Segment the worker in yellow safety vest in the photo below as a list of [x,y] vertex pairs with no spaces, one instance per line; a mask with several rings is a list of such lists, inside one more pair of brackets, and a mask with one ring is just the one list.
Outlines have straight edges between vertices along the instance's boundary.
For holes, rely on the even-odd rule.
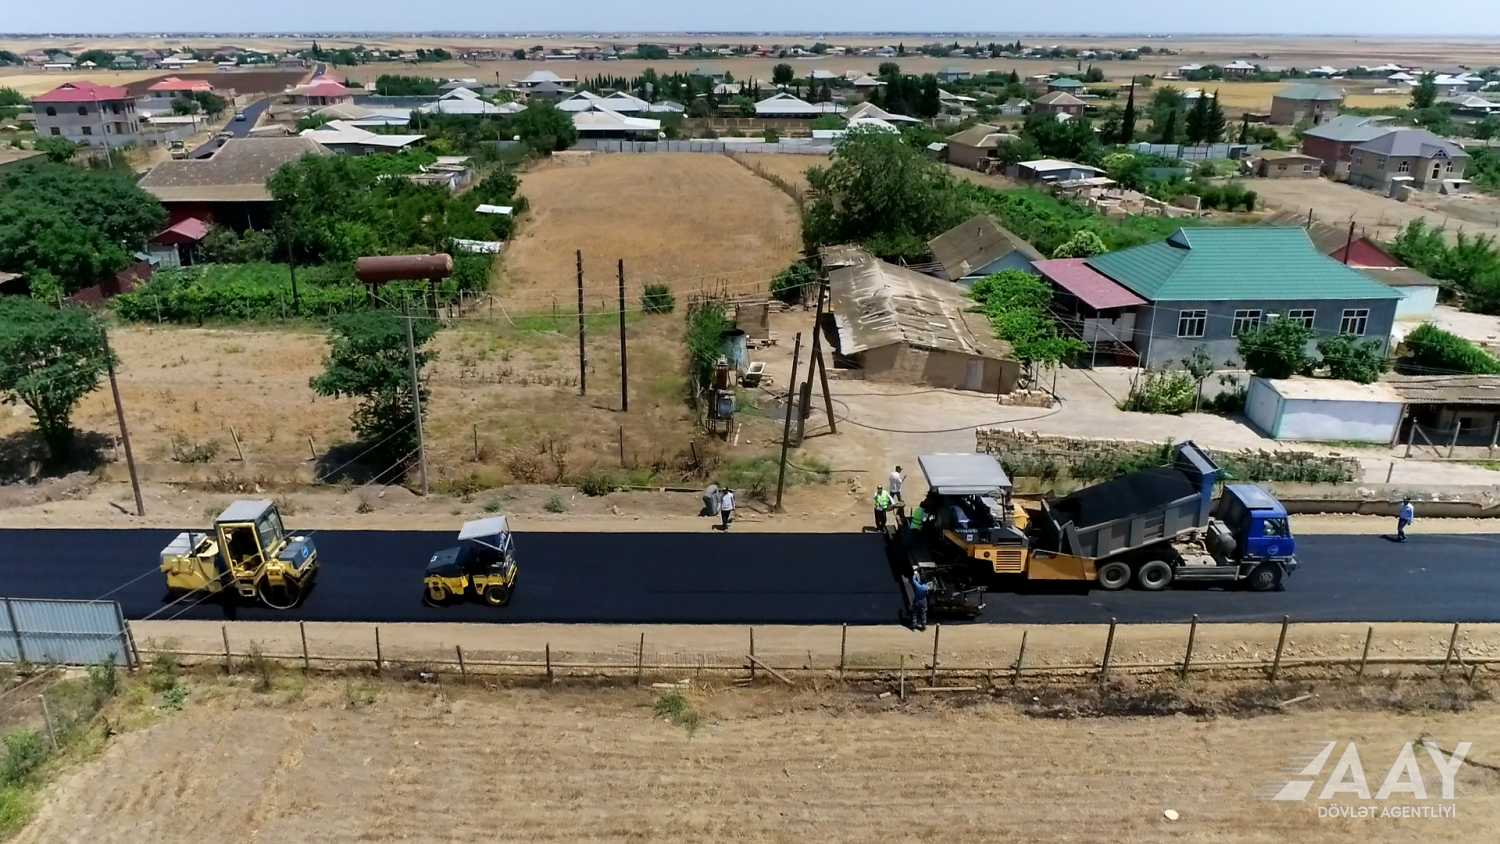
[[892,499],[883,486],[877,486],[873,501],[874,505],[874,519],[877,530],[884,531],[886,526],[887,512],[892,506]]

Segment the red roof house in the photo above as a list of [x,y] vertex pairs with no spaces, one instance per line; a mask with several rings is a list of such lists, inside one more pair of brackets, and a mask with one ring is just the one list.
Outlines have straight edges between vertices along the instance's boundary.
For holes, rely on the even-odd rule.
[[190,94],[200,92],[213,92],[213,87],[207,80],[185,80],[174,76],[165,78],[149,86],[147,90],[151,93],[165,95]]
[[55,104],[88,103],[99,101],[115,101],[131,99],[125,87],[101,85],[86,81],[65,82],[47,93],[32,98],[32,102],[38,104]]

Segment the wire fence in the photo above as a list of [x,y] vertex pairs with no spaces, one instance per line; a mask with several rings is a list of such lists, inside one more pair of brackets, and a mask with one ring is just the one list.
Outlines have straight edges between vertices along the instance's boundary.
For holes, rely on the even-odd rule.
[[789,686],[830,678],[853,681],[896,681],[919,690],[922,677],[930,688],[945,683],[980,680],[990,685],[1027,679],[1049,681],[1089,678],[1105,681],[1113,674],[1188,676],[1192,674],[1262,675],[1273,683],[1287,670],[1314,668],[1342,670],[1362,679],[1372,666],[1437,669],[1439,677],[1457,676],[1471,685],[1500,664],[1500,657],[1464,652],[1461,624],[1453,624],[1444,652],[1420,655],[1376,653],[1377,627],[1369,624],[1360,651],[1340,656],[1295,656],[1287,652],[1293,621],[1284,615],[1271,658],[1207,658],[1195,653],[1201,623],[1196,615],[1178,626],[1182,643],[1181,658],[1166,660],[1119,660],[1115,654],[1118,631],[1140,626],[1159,632],[1164,625],[1122,625],[1111,619],[1101,641],[1098,659],[1081,659],[1071,652],[1060,662],[1028,644],[1029,630],[1023,627],[1014,658],[1000,662],[970,658],[943,659],[943,624],[932,626],[929,658],[908,660],[903,653],[850,653],[850,640],[868,627],[845,625],[827,628],[838,635],[838,648],[787,654],[784,648],[756,653],[756,627],[747,627],[744,649],[691,652],[657,647],[644,631],[629,636],[607,651],[573,652],[554,650],[549,641],[538,651],[506,651],[502,657],[479,657],[459,646],[428,646],[420,652],[392,655],[382,642],[380,625],[371,625],[367,649],[318,650],[309,646],[306,625],[298,622],[299,647],[282,652],[264,651],[256,641],[231,636],[232,625],[221,625],[222,650],[139,647],[133,656],[135,666],[162,655],[187,663],[219,664],[228,675],[268,663],[310,671],[367,671],[456,676],[461,681],[486,678],[497,680],[611,678],[639,685],[652,680],[716,676],[734,680],[769,678]]

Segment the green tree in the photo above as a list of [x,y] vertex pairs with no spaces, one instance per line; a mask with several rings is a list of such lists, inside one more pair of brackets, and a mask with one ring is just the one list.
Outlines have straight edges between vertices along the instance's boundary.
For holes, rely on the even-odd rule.
[[0,87],[0,107],[7,107],[24,105],[29,101],[18,90],[12,87]]
[[1081,229],[1076,232],[1065,242],[1057,247],[1052,254],[1052,258],[1074,258],[1091,257],[1107,251],[1107,246],[1098,234],[1088,229]]
[[922,84],[921,91],[916,103],[916,116],[929,119],[937,116],[941,110],[941,96],[937,77],[932,74],[927,74],[922,77]]
[[790,64],[777,63],[772,70],[772,79],[773,83],[779,86],[791,85],[796,74]]
[[1206,379],[1214,374],[1217,369],[1216,364],[1205,345],[1199,345],[1194,347],[1190,355],[1181,361],[1184,368],[1194,381],[1195,387],[1195,395],[1193,409],[1196,412],[1201,409],[1203,384]]
[[1248,144],[1250,141],[1250,125],[1248,116],[1244,116],[1242,120],[1237,139],[1237,143],[1242,144]]
[[799,304],[807,298],[817,280],[817,273],[807,264],[798,260],[772,278],[769,291],[772,297],[788,304]]
[[1203,139],[1205,143],[1218,143],[1224,140],[1227,127],[1227,119],[1219,101],[1218,93],[1216,90],[1209,104],[1206,118],[1203,128]]
[[809,247],[840,243],[860,242],[869,244],[878,254],[916,257],[926,253],[926,240],[960,222],[970,209],[954,189],[945,168],[905,142],[900,135],[875,129],[853,128],[836,147],[828,166],[811,168],[806,175],[812,192],[804,223],[804,237]]
[[1417,84],[1413,89],[1410,98],[1410,107],[1414,110],[1422,110],[1431,108],[1435,105],[1437,97],[1437,88],[1435,82],[1436,76],[1435,72],[1428,72],[1421,75]]
[[1178,126],[1179,118],[1179,111],[1173,110],[1166,113],[1163,121],[1152,126],[1156,129],[1156,142],[1162,144],[1170,144],[1177,143],[1180,138]]
[[1429,323],[1424,323],[1405,337],[1402,343],[1405,353],[1402,360],[1403,366],[1413,369],[1418,374],[1500,374],[1500,359],[1471,342]]
[[90,49],[78,55],[76,60],[80,66],[85,62],[92,62],[100,68],[110,68],[115,57],[113,53],[100,49]]
[[1088,118],[1079,117],[1061,122],[1052,114],[1036,113],[1028,116],[1022,131],[1023,137],[1033,142],[1042,154],[1046,156],[1087,163],[1097,158],[1099,153],[1099,144]]
[[534,100],[516,117],[514,124],[516,132],[530,148],[544,154],[566,149],[577,141],[577,131],[569,114],[542,100]]
[[1328,367],[1330,378],[1354,381],[1363,384],[1374,383],[1389,366],[1382,343],[1377,340],[1364,340],[1348,335],[1338,335],[1321,340],[1316,344],[1323,364]]
[[1307,353],[1307,345],[1314,335],[1313,330],[1300,323],[1287,319],[1280,319],[1262,325],[1241,334],[1238,341],[1238,351],[1246,366],[1252,373],[1263,378],[1282,379],[1307,371],[1313,362]]
[[1136,119],[1135,92],[1135,84],[1133,80],[1129,90],[1127,101],[1121,121],[1118,135],[1120,144],[1128,144],[1132,142],[1134,136]]
[[1038,365],[1055,365],[1082,352],[1085,347],[1081,341],[1061,334],[1049,310],[1052,294],[1051,286],[1045,281],[1024,271],[1008,270],[979,280],[971,287],[970,294],[982,307],[990,321],[997,337],[1007,342],[1018,360],[1027,365],[1029,374],[1033,379]]
[[[372,454],[379,463],[404,463],[412,458],[417,445],[412,383],[408,353],[406,320],[391,311],[370,311],[339,316],[332,323],[328,338],[329,349],[323,372],[311,379],[310,386],[318,395],[355,398],[359,402],[351,417],[352,427],[362,442],[370,444]],[[434,320],[415,318],[410,324],[419,372],[437,356],[425,348],[436,332]],[[425,404],[427,393],[425,386],[420,391]]]
[[1188,143],[1193,144],[1203,143],[1207,136],[1207,130],[1210,117],[1209,97],[1201,92],[1199,97],[1195,100],[1193,108],[1189,111],[1186,118],[1185,133]]
[[224,97],[210,91],[199,91],[192,94],[192,99],[204,113],[215,117],[221,114],[226,110],[228,103]]
[[108,363],[103,325],[93,313],[79,308],[56,309],[36,300],[14,297],[0,297],[0,394],[5,404],[20,402],[30,408],[53,462],[61,462],[68,454],[75,436],[70,417],[78,402],[98,387]]
[[886,79],[900,76],[901,74],[899,63],[888,62],[882,62],[878,65],[877,78]]
[[44,153],[49,161],[55,163],[66,163],[72,160],[80,147],[65,138],[57,137],[45,137],[37,140],[34,145],[36,150]]

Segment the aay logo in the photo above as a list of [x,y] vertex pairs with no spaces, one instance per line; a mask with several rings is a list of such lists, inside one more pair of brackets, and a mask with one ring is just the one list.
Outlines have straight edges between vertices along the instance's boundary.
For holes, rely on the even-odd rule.
[[[1408,801],[1453,801],[1456,776],[1472,746],[1471,742],[1459,742],[1451,756],[1429,740],[1404,743],[1378,786],[1372,793],[1366,768],[1355,742],[1342,743],[1342,751],[1336,754],[1341,742],[1327,741],[1292,778],[1281,785],[1271,799],[1289,802],[1306,801],[1312,795],[1320,802],[1339,799],[1388,801],[1395,797]],[[1319,806],[1319,815],[1345,817],[1402,816],[1455,817],[1455,806],[1422,806],[1403,805],[1385,807]],[[1425,759],[1438,779],[1436,794],[1431,791],[1417,751],[1418,746],[1425,752]]]

